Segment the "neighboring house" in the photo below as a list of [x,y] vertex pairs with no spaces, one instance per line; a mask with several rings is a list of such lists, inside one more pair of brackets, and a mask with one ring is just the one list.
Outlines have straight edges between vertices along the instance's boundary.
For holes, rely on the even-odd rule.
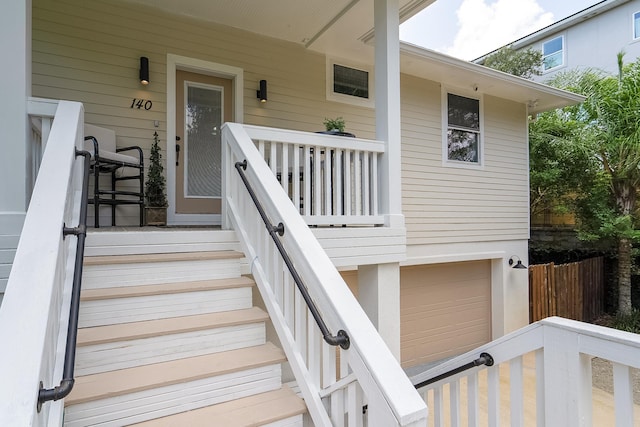
[[[204,210],[183,209],[175,164],[185,161],[185,147],[177,155],[176,137],[184,138],[179,122],[190,90],[213,90],[226,111],[223,121],[309,132],[319,131],[326,117],[344,116],[348,130],[359,138],[383,140],[383,151],[377,167],[380,198],[374,198],[376,218],[358,227],[325,227],[321,219],[313,230],[403,367],[410,367],[463,353],[528,324],[528,274],[512,269],[509,261],[515,256],[526,264],[529,233],[527,115],[580,102],[579,96],[410,45],[398,42],[398,4],[376,0],[381,11],[376,30],[389,35],[374,40],[373,2],[314,1],[312,6],[294,1],[179,2],[143,0],[129,1],[33,0],[0,5],[4,40],[16,41],[0,47],[12,65],[3,71],[1,113],[4,152],[0,164],[4,184],[0,194],[0,234],[3,251],[0,291],[4,288],[30,190],[26,162],[28,96],[77,101],[84,105],[86,122],[116,130],[119,145],[141,145],[147,157],[154,131],[159,132],[168,177],[169,223],[175,225],[225,223],[223,207],[216,203]],[[432,2],[415,0],[399,2],[400,17],[404,20]],[[139,57],[149,57],[150,83],[144,87],[138,80]],[[119,209],[117,225],[136,225],[136,210]],[[261,102],[255,95],[262,79],[268,82],[267,102]],[[224,179],[217,177],[217,200],[224,194]]]
[[[604,0],[557,22],[510,43],[516,49],[532,48],[543,52],[542,75],[532,77],[533,81],[544,82],[552,78],[559,72],[577,69],[595,68],[610,74],[616,74],[618,70],[617,57],[618,52],[625,52],[625,62],[635,61],[640,54],[640,1],[636,0]],[[482,64],[485,57],[492,53],[488,53],[472,62]]]

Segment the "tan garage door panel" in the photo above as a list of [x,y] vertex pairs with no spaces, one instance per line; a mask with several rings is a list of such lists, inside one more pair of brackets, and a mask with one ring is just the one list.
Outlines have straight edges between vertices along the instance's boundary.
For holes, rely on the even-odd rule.
[[445,358],[468,351],[491,340],[491,272],[490,261],[474,261],[468,262],[406,267],[401,268],[401,357],[404,368]]

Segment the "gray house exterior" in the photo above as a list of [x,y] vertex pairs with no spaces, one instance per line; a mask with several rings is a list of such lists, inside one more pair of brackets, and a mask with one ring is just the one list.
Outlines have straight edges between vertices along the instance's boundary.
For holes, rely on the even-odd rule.
[[[543,82],[548,81],[560,72],[575,69],[596,68],[611,74],[617,73],[617,63],[616,54],[621,51],[625,51],[625,62],[634,61],[640,54],[640,0],[605,0],[511,43],[515,49],[533,48],[542,51],[544,63],[541,76],[533,76],[534,81]],[[491,52],[473,61],[481,65]]]

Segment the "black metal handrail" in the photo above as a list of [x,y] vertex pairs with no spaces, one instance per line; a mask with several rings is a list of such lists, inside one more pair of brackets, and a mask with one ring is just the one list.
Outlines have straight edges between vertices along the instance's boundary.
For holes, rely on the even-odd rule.
[[488,353],[480,353],[480,357],[466,364],[459,367],[446,372],[430,379],[425,380],[418,383],[414,384],[415,388],[418,389],[446,378],[452,376],[469,369],[479,366],[484,365],[489,366],[493,366],[494,360],[492,356]]
[[70,393],[74,384],[74,370],[77,338],[78,322],[85,242],[86,236],[86,229],[88,198],[88,186],[91,154],[87,151],[76,150],[76,157],[84,156],[84,170],[80,211],[79,226],[72,228],[63,226],[63,238],[69,235],[77,236],[76,252],[69,318],[63,374],[60,385],[50,389],[44,389],[42,381],[38,395],[38,412],[40,412],[43,402],[61,400]]
[[339,346],[346,351],[350,346],[350,339],[346,331],[340,329],[335,336],[331,334],[309,294],[307,289],[292,262],[289,256],[278,237],[284,235],[285,230],[284,225],[280,222],[276,227],[271,223],[266,214],[251,185],[248,181],[244,172],[247,167],[246,159],[242,162],[236,162],[235,166],[267,229],[286,265],[292,277],[303,297],[312,315],[323,335],[323,339],[329,344],[333,346]]

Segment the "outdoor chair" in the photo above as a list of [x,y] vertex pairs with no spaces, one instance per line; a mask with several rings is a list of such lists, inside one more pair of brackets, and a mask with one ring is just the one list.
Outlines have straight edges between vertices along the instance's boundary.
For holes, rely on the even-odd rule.
[[[94,177],[94,186],[93,195],[89,197],[89,203],[94,205],[95,228],[100,228],[100,205],[106,205],[111,207],[111,225],[116,226],[116,205],[139,205],[140,226],[143,226],[144,210],[144,170],[142,149],[137,146],[130,146],[116,149],[116,133],[112,130],[85,123],[84,129],[85,139],[85,149],[91,153],[91,172]],[[99,183],[100,175],[109,175],[111,183],[109,190],[101,189]],[[131,188],[119,190],[118,183],[122,181],[129,181],[137,180],[136,191]],[[126,155],[122,152],[137,151],[137,156]]]

